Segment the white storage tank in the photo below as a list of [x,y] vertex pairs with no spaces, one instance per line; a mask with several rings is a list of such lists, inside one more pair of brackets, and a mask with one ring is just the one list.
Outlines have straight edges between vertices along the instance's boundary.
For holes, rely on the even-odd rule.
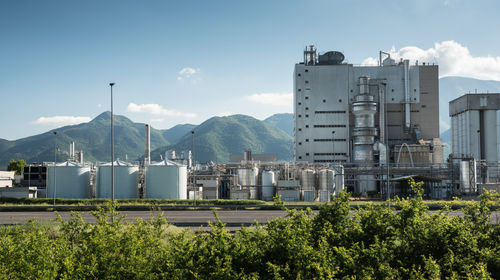
[[263,171],[262,174],[262,200],[268,201],[272,200],[274,195],[275,177],[275,173],[272,171]]
[[146,167],[146,179],[145,198],[158,199],[187,199],[187,166],[168,160],[165,160],[157,163],[153,163]]
[[333,170],[329,169],[324,169],[319,171],[319,190],[322,191],[328,191],[333,192],[335,183],[335,173]]
[[46,189],[48,198],[54,198],[54,188],[55,190],[55,194],[57,198],[69,198],[82,199],[89,198],[90,169],[89,165],[72,162],[68,162],[58,163],[55,165],[47,166],[47,187]]
[[[114,197],[117,199],[123,199],[138,198],[138,177],[139,165],[117,160],[114,163]],[[112,198],[111,181],[111,170],[112,168],[111,163],[98,164],[97,171],[97,179],[96,194],[97,198]]]
[[238,176],[238,184],[242,186],[253,186],[257,185],[258,168],[254,167],[255,168],[241,168],[237,170]]
[[304,169],[306,170],[302,170],[301,175],[301,184],[302,190],[313,190],[315,189],[316,175],[314,170],[308,169]]

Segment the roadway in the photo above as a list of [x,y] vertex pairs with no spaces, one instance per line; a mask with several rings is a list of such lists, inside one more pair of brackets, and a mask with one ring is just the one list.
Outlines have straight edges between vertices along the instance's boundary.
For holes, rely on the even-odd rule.
[[[281,210],[218,210],[217,213],[222,222],[226,223],[229,228],[238,228],[241,226],[252,226],[256,221],[260,224],[264,224],[270,219],[286,216],[286,212]],[[169,223],[180,227],[195,227],[206,226],[208,222],[214,223],[216,220],[211,210],[178,210],[168,211],[163,212]],[[0,212],[0,225],[5,225],[22,224],[28,221],[29,219],[34,218],[41,222],[50,222],[58,216],[53,212],[47,211],[33,211],[31,212]],[[120,215],[125,215],[124,221],[133,222],[138,219],[147,220],[160,212],[146,211],[120,211]],[[81,211],[80,214],[86,222],[95,223],[96,219],[89,211]],[[492,213],[491,222],[496,224],[500,224],[500,212],[496,211]],[[59,212],[62,218],[66,220],[70,218],[71,212]],[[462,211],[451,211],[450,216],[464,216]],[[428,211],[432,213],[436,211]]]

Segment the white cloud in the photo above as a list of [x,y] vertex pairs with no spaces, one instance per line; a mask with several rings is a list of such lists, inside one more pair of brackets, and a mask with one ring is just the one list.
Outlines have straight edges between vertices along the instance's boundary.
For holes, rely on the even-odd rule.
[[86,117],[66,116],[55,116],[51,117],[41,117],[34,121],[33,120],[33,124],[50,125],[55,125],[59,126],[72,125],[89,122],[91,119],[90,117]]
[[293,94],[291,93],[256,93],[245,97],[247,98],[246,99],[256,103],[268,105],[279,106],[292,106],[293,102]]
[[200,73],[200,69],[198,68],[184,67],[186,68],[181,69],[178,74],[177,80],[181,81],[184,80],[189,80],[196,81],[201,80],[197,77],[196,76]]
[[147,113],[155,115],[161,115],[173,117],[177,117],[194,118],[196,117],[196,114],[192,113],[182,112],[163,108],[161,105],[157,104],[141,104],[129,103],[126,109],[127,112],[142,113]]
[[151,124],[152,123],[157,122],[163,122],[166,120],[163,118],[152,118],[154,119],[150,119]]
[[[500,80],[500,56],[472,56],[468,48],[452,40],[435,43],[434,47],[426,50],[413,46],[404,47],[396,51],[394,46],[390,52],[392,57],[398,61],[400,58],[409,59],[413,65],[417,60],[420,63],[437,63],[439,66],[439,71],[440,77],[453,76],[459,76],[490,80]],[[377,64],[377,60],[370,57],[364,60],[362,64],[369,65]]]

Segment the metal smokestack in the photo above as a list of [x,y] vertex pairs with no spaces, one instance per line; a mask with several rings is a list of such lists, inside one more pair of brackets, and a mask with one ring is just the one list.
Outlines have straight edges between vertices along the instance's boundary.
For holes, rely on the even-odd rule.
[[150,163],[150,128],[149,124],[147,124],[145,125],[146,139],[145,156],[145,165],[149,165]]

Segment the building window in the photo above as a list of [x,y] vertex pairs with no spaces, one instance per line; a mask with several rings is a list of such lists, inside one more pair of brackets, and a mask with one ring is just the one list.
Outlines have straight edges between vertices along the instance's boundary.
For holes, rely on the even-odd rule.
[[309,153],[306,153],[306,156],[309,156]]
[[310,82],[306,80],[305,83],[308,84]]
[[298,105],[301,105],[301,102],[298,102]]
[[307,108],[306,106],[305,110],[309,110],[308,106]]
[[304,126],[307,128],[309,128],[309,125]]
[[301,75],[299,72],[298,76],[300,77]]
[[323,99],[323,103],[326,103],[326,99]]
[[307,143],[308,141],[309,143],[309,139],[305,139]]
[[297,158],[302,159],[302,157],[300,156]]
[[304,116],[307,118],[310,116],[307,114]]
[[298,128],[298,131],[302,131],[302,129],[300,128]]
[[394,89],[391,89],[391,92],[394,92]]
[[315,114],[344,114],[347,112],[345,111],[315,111]]
[[298,91],[300,92],[301,90],[299,87]]
[[300,119],[301,115],[301,114],[299,114],[298,116]]
[[337,100],[339,101],[340,104],[342,101],[342,99]]
[[308,69],[305,69],[305,72],[308,72]]
[[317,128],[335,128],[346,127],[346,125],[315,125],[312,127]]
[[300,142],[298,142],[298,145],[302,145],[302,143]]
[[420,106],[423,108],[424,108],[428,107],[425,105]]
[[353,93],[353,90],[351,88],[350,92]]
[[305,98],[306,100],[310,98],[308,97],[307,95]]

